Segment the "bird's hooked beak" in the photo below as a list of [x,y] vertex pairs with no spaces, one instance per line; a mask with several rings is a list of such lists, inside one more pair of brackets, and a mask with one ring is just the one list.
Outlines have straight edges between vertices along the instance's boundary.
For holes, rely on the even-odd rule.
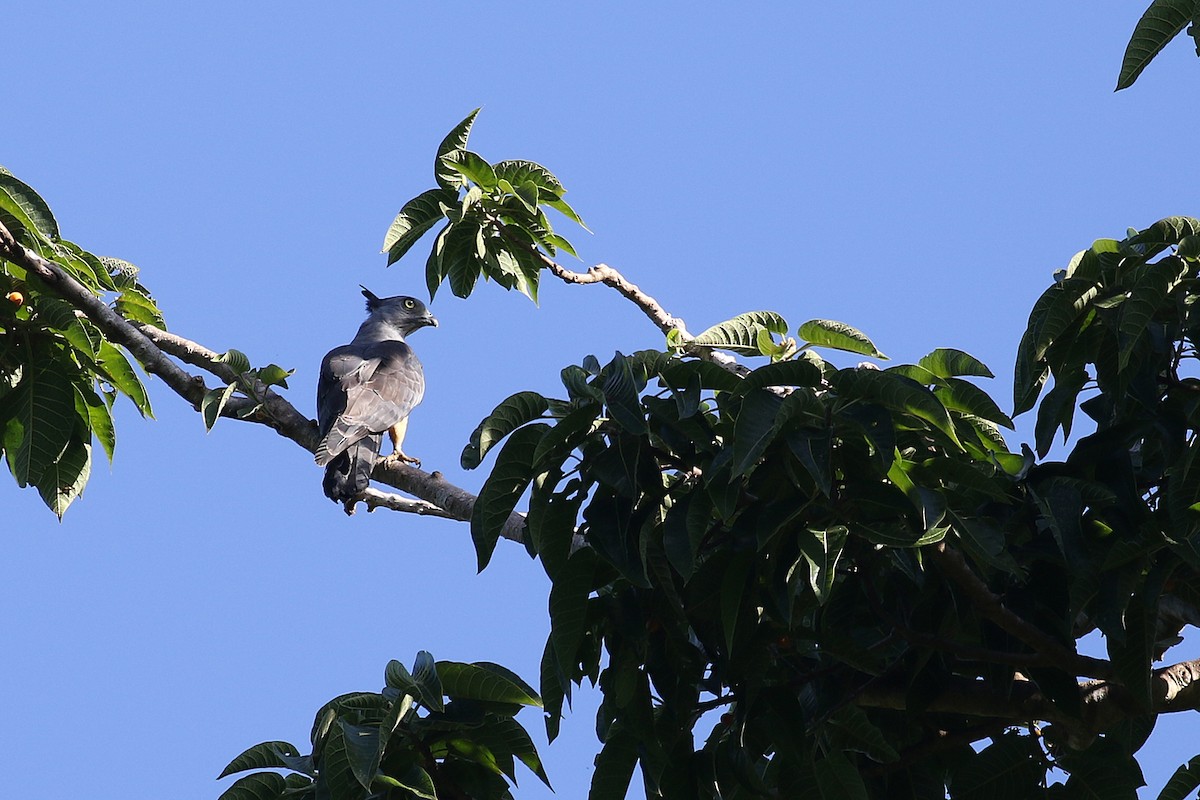
[[438,321],[431,313],[427,311],[425,316],[423,319],[424,324],[434,327],[438,327]]

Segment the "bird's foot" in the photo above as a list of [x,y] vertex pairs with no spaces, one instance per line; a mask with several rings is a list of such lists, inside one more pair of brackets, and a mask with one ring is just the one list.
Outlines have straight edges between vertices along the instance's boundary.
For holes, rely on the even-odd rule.
[[388,461],[397,462],[411,465],[415,467],[419,468],[421,464],[421,460],[415,457],[409,456],[398,450],[394,450],[387,458]]

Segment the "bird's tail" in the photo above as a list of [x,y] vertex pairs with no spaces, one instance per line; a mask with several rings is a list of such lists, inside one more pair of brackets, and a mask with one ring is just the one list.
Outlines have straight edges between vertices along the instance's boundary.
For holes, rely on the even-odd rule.
[[377,459],[382,440],[382,434],[373,434],[354,443],[327,463],[323,485],[324,492],[332,501],[344,504],[348,514],[353,513],[354,501],[369,484],[370,475]]

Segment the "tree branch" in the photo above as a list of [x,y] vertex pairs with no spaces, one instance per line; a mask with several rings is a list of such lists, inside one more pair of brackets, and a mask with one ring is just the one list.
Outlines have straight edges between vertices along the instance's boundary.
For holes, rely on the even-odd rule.
[[[227,383],[239,380],[240,376],[218,359],[217,353],[195,342],[149,325],[129,322],[62,268],[21,245],[4,225],[0,222],[0,256],[22,267],[42,281],[52,291],[86,316],[111,341],[128,349],[148,373],[158,376],[198,412],[208,387],[202,377],[188,373],[169,358],[168,354],[206,370]],[[460,521],[470,521],[476,496],[447,482],[440,472],[428,473],[390,459],[381,459],[371,477],[415,496],[426,503],[407,504],[387,501],[383,492],[364,493],[363,499],[372,507],[384,507],[409,513],[439,516]],[[243,420],[266,425],[311,453],[317,446],[317,424],[301,413],[284,398],[258,381],[250,389],[261,401],[261,412]],[[504,526],[501,536],[521,543],[524,539],[524,516],[514,512]],[[253,399],[232,398],[223,414],[239,420],[237,413],[252,407]]]
[[1070,650],[1036,627],[1026,621],[1004,606],[1000,598],[991,591],[971,570],[958,550],[947,547],[944,541],[932,548],[933,559],[945,575],[962,591],[981,614],[1005,631],[1053,661],[1056,665],[1073,675],[1108,679],[1113,675],[1113,668],[1109,662],[1081,655]]

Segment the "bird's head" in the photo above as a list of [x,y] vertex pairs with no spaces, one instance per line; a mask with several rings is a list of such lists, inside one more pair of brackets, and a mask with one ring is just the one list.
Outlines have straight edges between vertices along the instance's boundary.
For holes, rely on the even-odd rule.
[[438,326],[437,321],[421,300],[407,296],[399,296],[380,298],[365,287],[361,287],[366,301],[366,308],[371,317],[398,330],[404,337],[425,326]]

